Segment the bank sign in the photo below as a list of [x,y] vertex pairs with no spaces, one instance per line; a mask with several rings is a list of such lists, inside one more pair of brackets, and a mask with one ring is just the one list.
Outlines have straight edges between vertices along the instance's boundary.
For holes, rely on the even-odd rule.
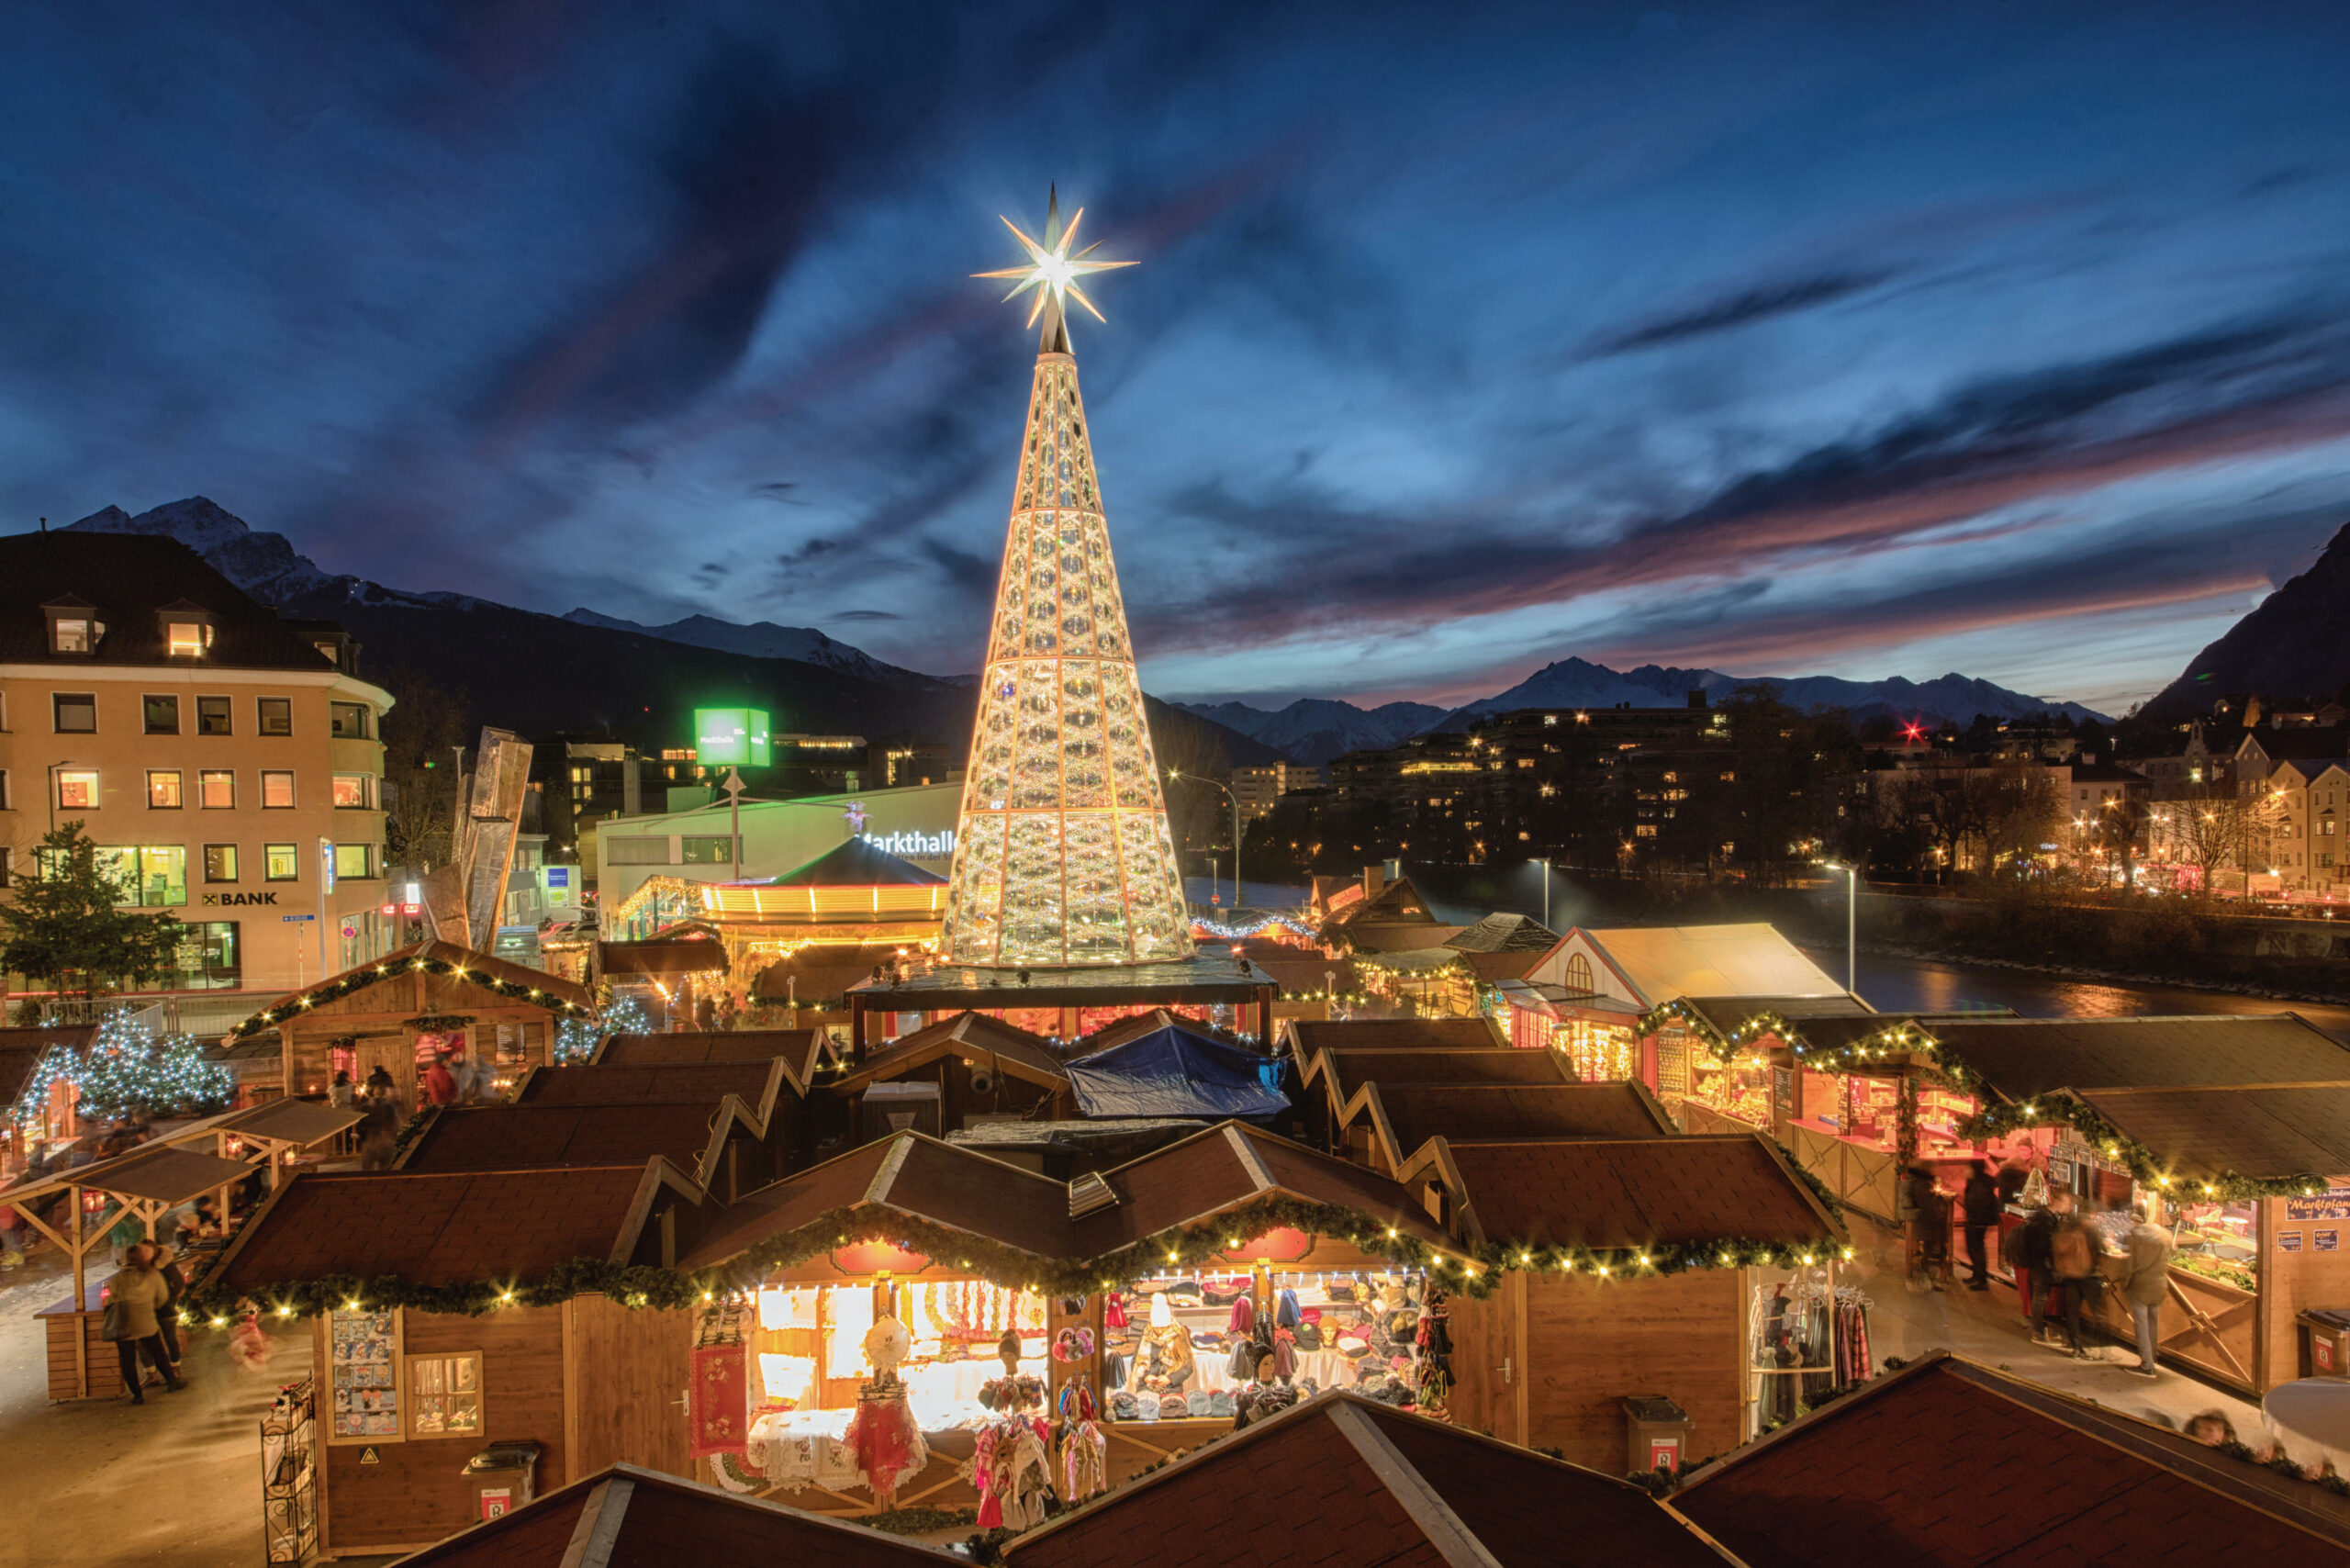
[[956,835],[952,829],[934,834],[903,831],[886,834],[862,834],[858,835],[874,847],[886,853],[908,858],[952,857]]

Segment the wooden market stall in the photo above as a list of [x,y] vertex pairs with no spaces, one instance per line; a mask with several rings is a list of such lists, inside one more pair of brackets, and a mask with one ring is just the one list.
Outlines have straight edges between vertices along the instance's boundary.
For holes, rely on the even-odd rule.
[[1186,959],[1091,968],[981,969],[950,966],[890,970],[849,988],[851,1066],[858,1064],[878,1044],[965,1009],[990,1014],[1059,1040],[1076,1041],[1123,1016],[1158,1007],[1214,1021],[1228,1014],[1234,1032],[1252,1035],[1268,1050],[1274,1036],[1274,999],[1279,988],[1273,977],[1245,958],[1204,951]]
[[[1729,1030],[1723,1049],[1766,1054],[1774,1083],[1771,1129],[1803,1165],[1850,1207],[1892,1224],[1901,1166],[1921,1164],[1953,1194],[1977,1158],[2074,1194],[2091,1214],[2119,1200],[2157,1203],[2180,1240],[2163,1324],[2163,1355],[2224,1383],[2255,1394],[2302,1374],[2302,1310],[2350,1306],[2350,1270],[2336,1261],[2350,1195],[2350,1050],[2290,1013],[2260,1015],[2042,1019],[1961,1014],[1793,1019],[1758,1013]],[[1709,1035],[1728,1015],[1690,1008],[1691,1025]],[[2001,1233],[2025,1223],[2029,1210],[2015,1201],[2003,1205]],[[2132,1339],[2127,1314],[2109,1302],[2109,1328]]]
[[1653,1096],[1636,1081],[1563,1081],[1548,1084],[1384,1081],[1375,1062],[1356,1061],[1369,1075],[1335,1115],[1334,1148],[1388,1175],[1400,1171],[1409,1158],[1438,1135],[1463,1140],[1517,1140],[1576,1137],[1634,1138],[1667,1136],[1678,1131]]
[[[151,1241],[163,1216],[180,1205],[210,1196],[222,1224],[234,1226],[232,1189],[255,1179],[274,1189],[295,1156],[336,1137],[359,1120],[357,1114],[299,1102],[274,1102],[196,1121],[111,1159],[67,1169],[0,1190],[0,1201],[13,1204],[20,1220],[60,1248],[71,1260],[73,1294],[37,1314],[44,1322],[50,1401],[112,1396],[122,1393],[118,1361],[100,1335],[104,1310],[103,1282],[90,1275],[89,1261],[115,1227],[129,1219]],[[179,1260],[190,1280],[200,1279],[224,1242],[221,1235],[179,1237]]]
[[833,1095],[846,1103],[856,1143],[911,1127],[942,1137],[976,1119],[1066,1118],[1076,1111],[1064,1059],[1044,1037],[988,1014],[964,1010],[900,1037],[829,1082]]
[[592,998],[584,986],[450,943],[431,941],[403,948],[278,999],[235,1027],[230,1037],[239,1041],[273,1031],[279,1041],[283,1092],[289,1096],[323,1096],[339,1070],[359,1084],[379,1067],[389,1073],[402,1104],[418,1104],[420,1071],[438,1051],[454,1051],[494,1067],[501,1084],[509,1084],[531,1067],[554,1061],[554,1032],[564,1020],[592,1018]]
[[[295,1397],[313,1404],[311,1450],[287,1456],[316,1470],[321,1555],[363,1555],[410,1551],[619,1461],[684,1476],[691,1472],[678,1402],[687,1387],[697,1314],[603,1294],[630,1288],[624,1268],[669,1264],[707,1228],[713,1205],[699,1188],[658,1157],[642,1165],[442,1175],[401,1172],[303,1174],[284,1184],[245,1226],[197,1292],[207,1311],[250,1297],[271,1325],[307,1316],[318,1371]],[[361,1296],[343,1295],[355,1279],[368,1282]],[[493,1455],[491,1465],[468,1471],[476,1455]]]
[[1811,1188],[1765,1139],[1752,1134],[1612,1139],[1430,1142],[1406,1163],[1404,1181],[1424,1192],[1459,1238],[1510,1268],[1489,1295],[1455,1297],[1451,1306],[1455,1422],[1615,1473],[1651,1465],[1626,1402],[1660,1396],[1686,1415],[1674,1462],[1733,1447],[1807,1398],[1868,1375],[1868,1354],[1852,1295],[1838,1295],[1834,1266],[1847,1254],[1843,1231]]
[[14,1180],[28,1162],[65,1148],[81,1135],[73,1083],[52,1070],[61,1062],[86,1053],[97,1032],[95,1025],[0,1028],[0,1180]]
[[[1234,1426],[1238,1389],[1224,1338],[1239,1298],[1270,1316],[1310,1310],[1332,1325],[1370,1316],[1375,1278],[1402,1291],[1421,1273],[1337,1238],[1371,1219],[1422,1248],[1449,1245],[1397,1184],[1231,1122],[1105,1172],[1062,1182],[910,1131],[862,1148],[744,1200],[686,1261],[731,1274],[747,1293],[733,1324],[709,1336],[752,1368],[753,1418],[739,1473],[763,1493],[815,1494],[804,1506],[852,1515],[876,1508],[846,1443],[864,1362],[861,1335],[878,1314],[893,1313],[912,1333],[912,1357],[900,1371],[930,1454],[926,1467],[896,1485],[897,1505],[968,1506],[979,1495],[956,1472],[1004,1417],[979,1401],[1004,1375],[996,1347],[1008,1329],[1019,1340],[1018,1366],[1060,1428],[1063,1395],[1091,1402],[1105,1485]],[[1369,1338],[1350,1355],[1332,1345],[1296,1350],[1292,1386],[1391,1373],[1385,1356],[1371,1363]]]

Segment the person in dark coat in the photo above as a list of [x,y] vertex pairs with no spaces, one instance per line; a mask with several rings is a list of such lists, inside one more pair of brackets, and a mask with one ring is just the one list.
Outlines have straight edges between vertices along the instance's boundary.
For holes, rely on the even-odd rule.
[[1980,1292],[1988,1290],[1986,1236],[1998,1223],[2002,1204],[1986,1160],[1975,1159],[1962,1192],[1964,1236],[1970,1271],[1965,1288]]
[[2044,1206],[2033,1212],[2024,1225],[2014,1233],[2012,1262],[2020,1300],[2031,1324],[2033,1341],[2044,1343],[2047,1301],[2052,1286],[2053,1243],[2058,1217],[2052,1208]]

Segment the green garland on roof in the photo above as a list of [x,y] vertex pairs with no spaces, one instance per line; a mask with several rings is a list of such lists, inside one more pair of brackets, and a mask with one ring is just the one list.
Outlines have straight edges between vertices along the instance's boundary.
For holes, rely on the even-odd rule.
[[2069,1092],[2057,1091],[2018,1103],[2004,1103],[1992,1105],[1959,1121],[1956,1131],[1968,1141],[1999,1137],[2020,1129],[2059,1126],[2071,1127],[2107,1157],[2129,1170],[2136,1182],[2181,1202],[2232,1202],[2271,1197],[2314,1196],[2328,1191],[2329,1179],[2308,1172],[2282,1178],[2255,1178],[2226,1170],[2207,1178],[2188,1176],[2166,1168],[2152,1148],[2122,1133],[2095,1109]]
[[1511,1271],[1618,1280],[1660,1277],[1700,1268],[1813,1265],[1852,1255],[1839,1237],[1796,1244],[1722,1238],[1651,1248],[1600,1249],[1500,1242],[1444,1253],[1363,1212],[1286,1197],[1273,1196],[1206,1222],[1162,1232],[1090,1260],[1044,1259],[996,1241],[883,1209],[839,1209],[759,1243],[722,1265],[695,1271],[577,1259],[537,1278],[428,1287],[393,1277],[333,1276],[235,1290],[212,1280],[200,1281],[186,1298],[188,1316],[226,1319],[238,1299],[251,1298],[266,1316],[307,1316],[356,1305],[475,1316],[509,1305],[551,1306],[584,1294],[602,1294],[632,1308],[680,1308],[713,1299],[718,1293],[751,1289],[770,1271],[795,1266],[822,1252],[864,1242],[883,1241],[1004,1286],[1052,1294],[1086,1294],[1172,1268],[1212,1271],[1240,1240],[1284,1227],[1346,1241],[1364,1253],[1404,1266],[1426,1268],[1452,1293],[1483,1298]]
[[1650,1035],[1668,1022],[1683,1022],[1706,1043],[1712,1055],[1727,1063],[1740,1050],[1767,1035],[1776,1035],[1801,1066],[1828,1073],[1883,1073],[1896,1065],[1895,1058],[1922,1059],[1930,1077],[1956,1092],[1977,1095],[1985,1090],[1979,1079],[1964,1062],[1947,1053],[1930,1035],[1908,1019],[1895,1018],[1875,1033],[1836,1046],[1818,1046],[1807,1041],[1794,1024],[1774,1010],[1757,1012],[1726,1035],[1680,998],[1660,1004],[1638,1020],[1638,1032]]
[[246,1018],[230,1032],[233,1039],[244,1039],[321,1004],[330,1002],[398,976],[420,971],[437,976],[458,975],[464,981],[515,1001],[529,1002],[559,1016],[585,1015],[589,1010],[538,987],[501,979],[485,970],[466,969],[446,959],[417,958],[405,960],[365,966],[304,991],[289,1002]]

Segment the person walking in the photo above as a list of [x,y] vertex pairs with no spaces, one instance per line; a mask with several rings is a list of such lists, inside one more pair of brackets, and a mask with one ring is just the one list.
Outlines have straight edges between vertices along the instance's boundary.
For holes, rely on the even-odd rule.
[[2052,1205],[2044,1205],[2031,1214],[2025,1224],[2009,1235],[2013,1255],[2008,1259],[2013,1270],[2022,1308],[2030,1321],[2033,1343],[2046,1343],[2045,1318],[2052,1290],[2051,1272],[2053,1240],[2058,1218]]
[[436,1054],[425,1076],[424,1084],[427,1097],[431,1104],[437,1108],[453,1104],[457,1097],[456,1079],[450,1070],[448,1053]]
[[363,1097],[394,1101],[397,1094],[397,1085],[386,1067],[379,1062],[366,1076],[363,1089]]
[[1930,1229],[1938,1208],[1936,1182],[1931,1170],[1921,1164],[1910,1166],[1904,1174],[1898,1200],[1898,1216],[1903,1222],[1908,1279],[1913,1287],[1923,1278],[1930,1284],[1929,1263]]
[[1974,1159],[1962,1193],[1964,1243],[1970,1270],[1966,1289],[1977,1292],[1988,1292],[1986,1236],[1998,1224],[2002,1206],[1987,1160]]
[[329,1092],[328,1102],[330,1107],[341,1109],[353,1108],[356,1096],[356,1089],[347,1070],[336,1070]]
[[116,1343],[122,1379],[132,1405],[145,1404],[140,1370],[141,1354],[161,1373],[169,1391],[179,1392],[186,1386],[166,1358],[159,1329],[158,1314],[169,1297],[170,1286],[153,1264],[153,1249],[142,1242],[131,1248],[125,1266],[106,1283],[106,1304],[101,1326],[101,1337]]
[[2070,1192],[2053,1194],[2050,1206],[2056,1215],[2051,1240],[2050,1271],[2054,1288],[2059,1295],[2071,1353],[2076,1359],[2087,1360],[2081,1325],[2083,1305],[2098,1276],[2098,1260],[2104,1250],[2098,1231],[2078,1214],[2076,1201]]
[[2132,1314],[2141,1361],[2133,1373],[2150,1379],[2159,1376],[2156,1357],[2159,1341],[2161,1306],[2167,1294],[2169,1264],[2176,1245],[2169,1231],[2143,1215],[2128,1233],[2122,1254],[2126,1269],[2121,1287]]
[[177,1304],[186,1289],[186,1279],[174,1252],[167,1244],[149,1243],[153,1267],[167,1285],[167,1296],[157,1315],[158,1335],[173,1372],[176,1372],[183,1359],[181,1344],[177,1333]]
[[370,1098],[365,1106],[364,1118],[359,1126],[359,1143],[362,1170],[387,1170],[395,1155],[400,1117],[395,1100],[386,1095]]

